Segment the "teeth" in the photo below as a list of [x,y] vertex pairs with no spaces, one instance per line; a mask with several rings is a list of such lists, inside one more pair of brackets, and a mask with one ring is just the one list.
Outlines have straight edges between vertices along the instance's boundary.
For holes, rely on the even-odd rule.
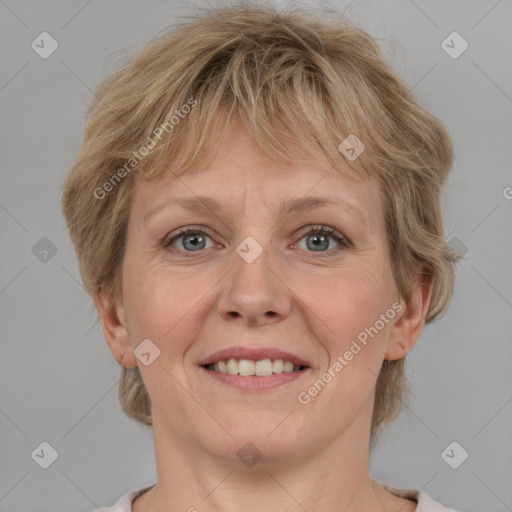
[[285,361],[281,359],[265,359],[256,361],[244,359],[230,359],[228,360],[223,360],[207,365],[208,369],[222,373],[226,373],[234,375],[239,374],[245,376],[268,376],[272,374],[289,373],[300,370],[300,365],[295,365],[290,361]]
[[255,373],[255,365],[254,361],[242,359],[240,359],[238,363],[238,373],[241,375],[247,376],[254,375]]
[[227,373],[230,374],[238,374],[238,361],[234,359],[229,359],[231,360],[227,361]]
[[282,359],[276,359],[272,361],[272,369],[273,373],[278,374],[282,373],[284,370],[284,363]]
[[292,372],[294,368],[294,364],[293,363],[289,361],[285,361],[284,364],[284,371],[285,373]]
[[273,371],[273,367],[272,360],[270,359],[266,359],[264,360],[260,360],[256,362],[255,367],[255,374],[259,376],[267,376],[271,375]]

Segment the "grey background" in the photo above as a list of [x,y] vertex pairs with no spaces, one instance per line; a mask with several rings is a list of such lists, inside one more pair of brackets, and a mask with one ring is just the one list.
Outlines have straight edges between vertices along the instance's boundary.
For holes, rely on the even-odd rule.
[[[1,157],[0,220],[3,239],[0,280],[1,333],[0,356],[0,511],[86,511],[113,504],[124,492],[156,482],[156,466],[151,430],[122,415],[117,395],[120,367],[110,353],[79,278],[76,260],[60,212],[61,184],[81,144],[85,124],[84,104],[91,96],[91,88],[118,66],[122,59],[142,49],[154,36],[195,5],[187,1],[28,1],[0,0],[0,101]],[[459,268],[454,296],[446,316],[426,328],[408,360],[412,391],[409,407],[387,431],[371,458],[372,476],[395,486],[423,489],[444,505],[470,512],[512,510],[512,390],[511,377],[512,349],[511,190],[512,74],[510,66],[512,1],[355,1],[346,12],[352,21],[376,37],[388,57],[427,107],[444,122],[455,142],[456,162],[443,201],[447,237],[466,255]],[[30,46],[42,31],[50,32],[60,46],[48,59],[42,59]],[[470,454],[458,470],[447,466],[440,453],[455,440]],[[452,31],[458,31],[470,46],[457,60],[450,57],[440,45]],[[42,469],[30,455],[44,440],[54,447],[59,457],[48,469]],[[51,240],[58,252],[44,255],[37,244],[43,236]],[[350,2],[321,2],[343,10]]]

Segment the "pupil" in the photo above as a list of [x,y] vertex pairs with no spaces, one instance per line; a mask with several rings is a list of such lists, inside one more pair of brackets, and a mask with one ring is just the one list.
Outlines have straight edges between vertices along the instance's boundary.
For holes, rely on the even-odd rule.
[[202,236],[195,234],[192,235],[189,235],[185,238],[183,244],[184,242],[185,249],[186,247],[187,240],[190,244],[191,242],[191,248],[196,249],[200,248],[202,241],[204,244],[204,240]]
[[312,246],[327,249],[328,243],[329,243],[327,237],[323,236],[325,235],[315,234],[312,239],[310,239],[312,242]]

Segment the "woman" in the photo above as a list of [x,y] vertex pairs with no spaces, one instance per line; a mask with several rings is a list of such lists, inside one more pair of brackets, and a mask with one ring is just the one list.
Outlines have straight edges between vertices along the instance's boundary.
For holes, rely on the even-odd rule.
[[109,348],[123,367],[119,394],[125,413],[153,427],[159,480],[154,486],[129,491],[109,510],[119,512],[267,510],[447,512],[423,491],[398,489],[370,478],[368,466],[369,452],[382,427],[398,415],[405,385],[404,361],[425,326],[444,312],[453,289],[457,254],[445,243],[439,197],[453,161],[452,141],[441,123],[423,108],[385,60],[371,36],[341,19],[324,18],[308,13],[245,5],[206,11],[155,42],[103,82],[95,94],[83,145],[65,184],[63,207],[85,285],[96,304]]

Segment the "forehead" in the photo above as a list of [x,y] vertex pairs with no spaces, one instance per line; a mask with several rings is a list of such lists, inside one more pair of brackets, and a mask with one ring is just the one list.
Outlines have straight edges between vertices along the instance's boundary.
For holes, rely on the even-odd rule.
[[298,159],[297,163],[285,165],[273,159],[258,148],[254,140],[241,123],[233,123],[228,129],[214,156],[206,164],[198,165],[181,176],[169,167],[169,172],[149,181],[137,180],[132,207],[145,217],[165,202],[199,210],[227,210],[238,203],[258,203],[263,208],[281,214],[292,207],[297,210],[329,205],[334,206],[336,202],[370,223],[371,210],[376,209],[380,213],[380,190],[376,180],[356,180],[334,168],[322,154],[312,155],[305,154],[297,143],[292,147]]

